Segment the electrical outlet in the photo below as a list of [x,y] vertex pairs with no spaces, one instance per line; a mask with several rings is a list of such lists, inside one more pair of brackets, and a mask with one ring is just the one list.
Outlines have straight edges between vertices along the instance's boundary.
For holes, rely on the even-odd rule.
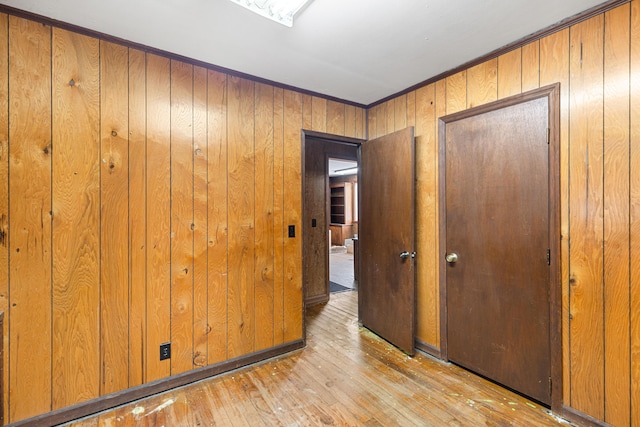
[[164,343],[160,345],[160,361],[164,360],[172,358],[171,357],[171,344],[169,341],[168,343]]
[[288,228],[288,237],[290,238],[294,238],[295,236],[295,225],[289,225]]

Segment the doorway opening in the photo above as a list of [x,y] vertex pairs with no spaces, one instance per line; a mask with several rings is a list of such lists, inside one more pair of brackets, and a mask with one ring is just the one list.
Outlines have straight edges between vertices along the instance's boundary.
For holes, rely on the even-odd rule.
[[328,302],[332,292],[340,292],[355,291],[357,287],[357,250],[358,216],[358,153],[363,140],[303,130],[302,135],[303,159],[303,277],[304,302],[306,306]]
[[329,184],[328,197],[329,221],[329,264],[330,294],[349,291],[355,291],[357,287],[357,278],[355,272],[355,253],[358,243],[358,182],[357,177],[358,165],[357,161],[332,157],[329,153],[328,162],[328,172],[327,177]]

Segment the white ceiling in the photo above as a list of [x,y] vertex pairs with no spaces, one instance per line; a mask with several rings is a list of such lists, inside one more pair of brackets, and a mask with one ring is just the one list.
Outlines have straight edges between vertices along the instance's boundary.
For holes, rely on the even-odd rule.
[[366,105],[386,97],[490,52],[571,16],[601,4],[602,0],[314,0],[294,21],[294,28],[289,28],[263,18],[226,0],[0,0],[0,3],[138,43],[284,84]]
[[[352,169],[357,167],[358,163],[355,161],[351,161],[338,159],[330,158],[328,164],[329,171],[328,175],[331,177],[345,175],[344,173],[340,173],[347,169]],[[356,173],[351,173],[352,175]]]

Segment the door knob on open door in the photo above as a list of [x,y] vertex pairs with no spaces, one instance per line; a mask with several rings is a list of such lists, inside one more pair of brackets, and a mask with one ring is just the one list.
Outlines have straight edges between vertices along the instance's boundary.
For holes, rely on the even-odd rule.
[[399,255],[401,259],[408,259],[410,257],[410,253],[408,251],[404,251]]
[[447,253],[445,257],[446,262],[450,263],[454,263],[457,262],[458,258],[458,255],[455,253]]

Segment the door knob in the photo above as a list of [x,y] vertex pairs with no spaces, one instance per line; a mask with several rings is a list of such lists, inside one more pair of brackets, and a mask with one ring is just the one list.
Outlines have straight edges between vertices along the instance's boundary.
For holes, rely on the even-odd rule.
[[408,251],[404,251],[399,255],[401,259],[408,259],[410,257],[410,253]]
[[450,263],[454,263],[457,262],[458,258],[458,255],[455,253],[447,253],[445,257],[446,262]]

